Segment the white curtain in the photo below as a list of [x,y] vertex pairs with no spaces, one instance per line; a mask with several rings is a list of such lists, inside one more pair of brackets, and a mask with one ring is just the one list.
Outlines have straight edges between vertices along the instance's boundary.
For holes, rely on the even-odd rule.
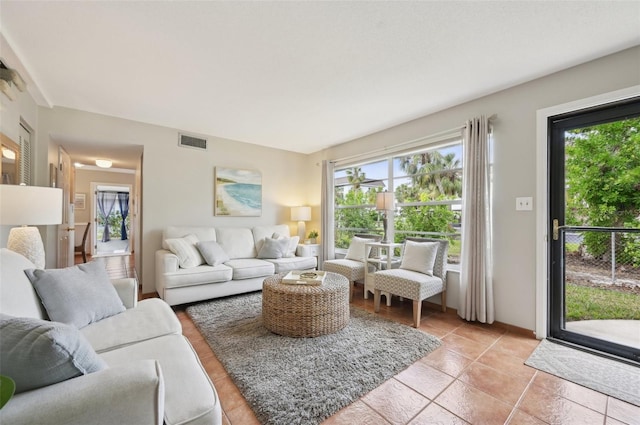
[[323,202],[321,210],[322,253],[319,259],[318,269],[322,269],[323,260],[335,259],[334,214],[333,208],[334,204],[334,163],[323,159],[322,166],[322,177],[321,198]]
[[482,116],[468,121],[463,132],[463,162],[462,243],[460,285],[460,295],[458,315],[468,321],[478,321],[484,323],[493,323],[495,315],[493,293],[492,224],[491,197],[489,120]]

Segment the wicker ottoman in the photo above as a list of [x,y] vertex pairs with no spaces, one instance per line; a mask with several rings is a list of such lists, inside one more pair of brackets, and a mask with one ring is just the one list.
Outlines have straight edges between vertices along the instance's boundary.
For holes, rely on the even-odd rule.
[[350,316],[349,303],[349,283],[346,277],[333,273],[327,273],[323,284],[318,286],[304,285],[292,285],[280,283],[283,275],[275,275],[264,280],[262,295],[262,313],[264,326],[271,331],[284,336],[295,337],[314,337],[339,331],[347,325]]

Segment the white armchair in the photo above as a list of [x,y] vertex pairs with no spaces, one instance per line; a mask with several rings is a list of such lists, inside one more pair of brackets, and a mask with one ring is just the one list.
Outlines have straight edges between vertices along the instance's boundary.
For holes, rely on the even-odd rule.
[[381,293],[386,292],[405,298],[413,300],[413,326],[417,328],[420,324],[422,301],[441,292],[442,311],[446,313],[446,285],[447,259],[449,242],[445,240],[428,238],[407,238],[402,256],[402,263],[398,269],[381,270],[374,273],[374,312],[379,312]]

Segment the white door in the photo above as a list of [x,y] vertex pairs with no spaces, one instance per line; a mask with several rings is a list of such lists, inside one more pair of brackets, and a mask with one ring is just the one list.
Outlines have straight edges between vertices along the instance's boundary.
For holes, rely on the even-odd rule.
[[75,237],[74,232],[74,218],[72,178],[72,171],[70,155],[61,147],[59,147],[59,154],[56,180],[59,187],[63,189],[63,200],[62,223],[58,227],[58,244],[57,267],[62,268],[74,265],[74,241]]

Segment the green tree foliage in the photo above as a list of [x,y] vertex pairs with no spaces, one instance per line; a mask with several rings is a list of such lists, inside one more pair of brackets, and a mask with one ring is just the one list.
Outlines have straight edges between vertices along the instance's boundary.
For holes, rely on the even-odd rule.
[[[570,131],[565,134],[566,148],[567,224],[582,225],[613,227],[633,227],[640,228],[640,117]],[[585,236],[584,243],[588,253],[599,258],[607,255],[610,250],[609,233],[587,232]],[[640,266],[640,251],[636,235],[630,234],[617,239],[618,248],[632,256],[632,261],[636,266]]]
[[[411,181],[411,184],[402,184],[395,189],[395,195],[398,203],[422,203],[439,200],[459,199],[461,197],[462,185],[460,162],[453,154],[442,155],[438,150],[402,157],[399,164]],[[366,179],[365,174],[359,166],[346,170],[347,180],[351,186],[348,191],[343,187],[335,187],[336,204],[341,207],[370,205],[370,208],[336,208],[336,227],[346,229],[336,234],[336,247],[347,247],[354,233],[365,231],[382,233],[382,218],[374,208],[376,195],[382,188],[365,188],[361,185]],[[395,217],[395,229],[403,231],[424,232],[453,233],[452,223],[459,219],[459,215],[453,211],[449,205],[420,205],[416,206],[404,206]],[[396,240],[401,240],[397,235]]]

